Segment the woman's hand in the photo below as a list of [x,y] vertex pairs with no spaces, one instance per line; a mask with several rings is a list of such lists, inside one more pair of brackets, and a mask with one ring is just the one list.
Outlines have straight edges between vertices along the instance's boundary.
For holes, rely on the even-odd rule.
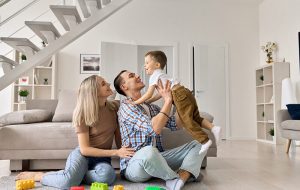
[[161,80],[158,81],[157,89],[159,93],[166,103],[167,102],[172,102],[173,98],[172,100],[171,88],[171,85],[169,80],[166,81],[166,85],[164,87]]
[[123,147],[117,150],[117,156],[121,158],[131,158],[135,153],[133,148],[128,148],[128,146],[123,146]]

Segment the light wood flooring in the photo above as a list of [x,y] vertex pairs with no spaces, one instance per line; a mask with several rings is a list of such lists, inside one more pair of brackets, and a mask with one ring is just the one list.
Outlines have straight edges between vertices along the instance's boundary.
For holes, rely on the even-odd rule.
[[[300,147],[293,146],[289,154],[285,154],[285,145],[272,145],[254,141],[222,141],[218,149],[218,158],[208,158],[208,167],[200,172],[204,175],[202,184],[198,187],[206,187],[203,189],[216,190],[296,190],[300,189]],[[9,166],[9,161],[1,160],[0,163],[0,177],[10,175]]]

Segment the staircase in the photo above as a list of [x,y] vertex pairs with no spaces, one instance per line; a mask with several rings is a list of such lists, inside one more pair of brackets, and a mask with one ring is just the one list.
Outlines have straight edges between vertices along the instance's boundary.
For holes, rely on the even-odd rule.
[[62,36],[51,22],[31,21],[25,21],[25,25],[29,27],[33,32],[47,44],[42,50],[26,38],[16,38],[0,37],[0,40],[15,49],[26,55],[27,59],[28,60],[19,64],[12,60],[0,54],[0,62],[3,68],[4,74],[0,79],[0,91],[12,83],[29,70],[41,64],[50,59],[52,55],[56,53],[74,41],[97,25],[124,6],[133,0],[77,0],[84,17],[83,20],[80,16],[76,6],[62,5],[50,5],[50,9],[67,32]]

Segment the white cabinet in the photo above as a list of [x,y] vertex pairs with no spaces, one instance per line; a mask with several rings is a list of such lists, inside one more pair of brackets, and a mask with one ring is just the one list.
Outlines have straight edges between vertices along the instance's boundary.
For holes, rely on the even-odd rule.
[[[12,101],[12,111],[26,110],[26,102],[22,101],[19,95],[19,90],[28,90],[29,94],[26,99],[56,99],[56,70],[57,58],[56,54],[51,57],[51,59],[44,63],[27,72],[21,77],[13,84],[12,93],[13,96]],[[20,57],[18,52],[16,52],[16,58]],[[20,81],[22,77],[25,81]],[[19,59],[15,59],[19,62]],[[28,82],[25,80],[28,79]]]
[[[290,76],[290,67],[288,62],[274,62],[276,63],[266,65],[256,69],[256,114],[257,118],[256,122],[257,132],[257,140],[260,141],[267,142],[275,144],[281,144],[283,139],[281,139],[278,126],[276,122],[276,114],[279,109],[280,111],[281,103],[281,84],[283,79]],[[274,140],[269,133],[270,129],[274,129]]]

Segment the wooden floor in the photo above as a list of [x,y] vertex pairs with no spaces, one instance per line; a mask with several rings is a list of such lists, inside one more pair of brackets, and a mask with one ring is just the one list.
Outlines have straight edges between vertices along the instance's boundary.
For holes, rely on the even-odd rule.
[[[207,169],[201,171],[204,176],[203,181],[201,186],[205,189],[218,190],[293,190],[300,189],[300,147],[292,147],[290,155],[285,153],[285,147],[282,145],[276,146],[254,141],[223,141],[218,148],[218,158],[209,158]],[[0,161],[0,176],[6,176],[10,175],[8,166],[9,162],[7,161]]]

